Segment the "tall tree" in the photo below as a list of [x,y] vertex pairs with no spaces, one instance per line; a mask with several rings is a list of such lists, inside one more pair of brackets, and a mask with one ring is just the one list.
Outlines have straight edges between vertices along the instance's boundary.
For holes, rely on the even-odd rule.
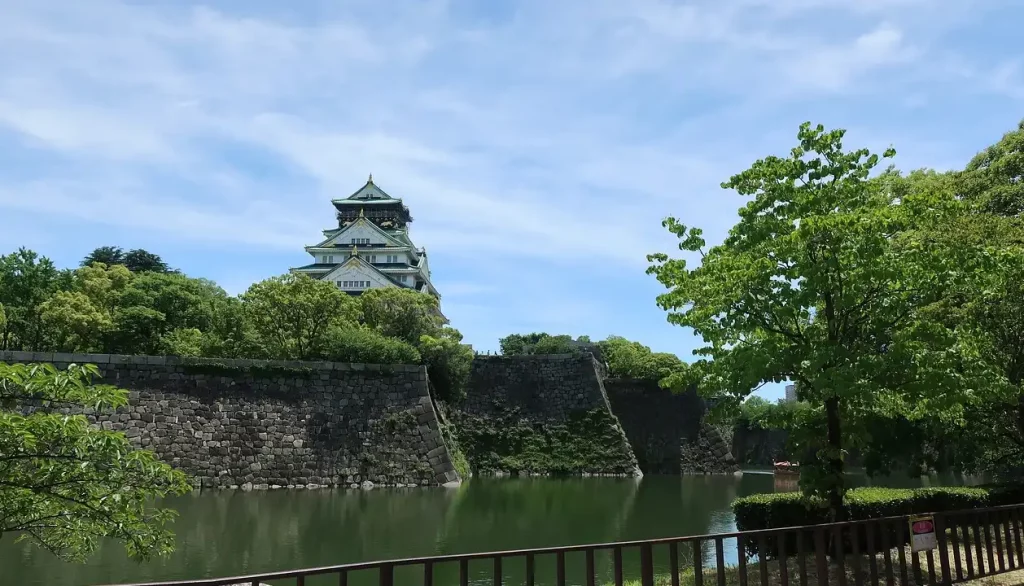
[[1007,133],[996,143],[987,148],[974,157],[957,177],[959,190],[964,197],[976,203],[981,211],[1001,216],[1024,216],[1024,121],[1020,121],[1016,130]]
[[60,291],[39,305],[39,322],[46,328],[53,350],[65,352],[98,352],[108,350],[104,345],[104,339],[113,327],[111,313],[98,308],[87,295],[80,291]]
[[327,281],[316,280],[304,275],[287,274],[262,281],[253,285],[241,296],[247,324],[254,335],[251,340],[257,344],[252,351],[259,355],[276,359],[317,359],[325,353],[332,329],[340,327],[351,327],[355,325],[359,314],[358,302]]
[[160,256],[142,249],[133,249],[124,255],[123,264],[133,273],[149,272],[160,273],[168,273],[169,269],[166,263],[162,260]]
[[502,354],[507,356],[531,354],[535,345],[542,339],[550,335],[546,333],[535,333],[526,334],[511,334],[499,340],[499,346]]
[[666,353],[655,353],[648,347],[638,342],[633,342],[619,336],[610,336],[598,344],[611,376],[624,377],[657,381],[665,380],[671,375],[680,373],[685,368],[685,364],[674,354]]
[[362,311],[364,324],[386,336],[397,338],[412,344],[418,344],[421,336],[435,333],[444,325],[436,298],[406,288],[372,288],[358,297]]
[[110,342],[112,352],[157,353],[164,345],[161,338],[178,329],[212,332],[218,313],[226,310],[229,298],[221,288],[208,280],[191,278],[178,273],[136,272],[121,296],[114,320],[115,325]]
[[81,262],[81,266],[86,267],[93,265],[95,263],[101,263],[108,266],[124,264],[125,257],[124,252],[120,247],[112,246],[102,246],[95,249],[86,256]]
[[[175,512],[154,507],[153,501],[166,495],[186,493],[191,487],[183,474],[158,461],[151,453],[134,449],[123,433],[93,428],[83,415],[69,416],[59,411],[65,407],[112,409],[127,403],[127,392],[110,386],[91,384],[98,372],[95,366],[72,366],[61,372],[48,365],[0,364],[0,538],[17,534],[17,540],[28,540],[67,560],[82,561],[95,549],[101,539],[109,538],[123,542],[130,556],[144,559],[173,550],[173,537],[166,527]],[[23,409],[30,404],[37,406],[26,416]]]
[[[954,247],[920,236],[955,212],[956,199],[941,192],[897,197],[868,178],[880,158],[865,149],[845,151],[841,142],[845,132],[804,123],[797,134],[799,143],[786,158],[767,156],[721,185],[750,198],[723,243],[707,250],[699,228],[690,229],[671,217],[663,225],[680,239],[680,249],[700,255],[700,266],[690,270],[685,259],[671,259],[665,254],[650,255],[650,270],[670,291],[657,298],[671,323],[692,328],[707,344],[694,353],[702,357],[689,371],[703,393],[720,393],[736,402],[766,382],[796,381],[809,408],[802,415],[806,441],[818,439],[818,461],[801,467],[803,490],[827,497],[833,515],[841,515],[844,490],[844,455],[864,413],[879,409],[913,418],[932,413],[958,416],[960,392],[975,387],[973,364],[953,351],[958,341],[950,330],[920,310],[941,299],[948,290],[979,274],[983,257],[971,246]],[[891,148],[882,157],[895,156]]]
[[6,307],[6,324],[0,328],[0,349],[33,350],[41,349],[45,344],[45,330],[39,318],[39,305],[57,290],[67,286],[67,281],[48,258],[42,257],[30,250],[22,248],[12,254],[0,256],[0,303]]

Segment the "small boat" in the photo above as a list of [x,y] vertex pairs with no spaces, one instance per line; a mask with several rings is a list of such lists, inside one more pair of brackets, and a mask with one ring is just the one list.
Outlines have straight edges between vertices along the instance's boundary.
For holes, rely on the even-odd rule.
[[784,461],[782,462],[773,462],[773,471],[775,475],[784,476],[799,476],[799,463]]

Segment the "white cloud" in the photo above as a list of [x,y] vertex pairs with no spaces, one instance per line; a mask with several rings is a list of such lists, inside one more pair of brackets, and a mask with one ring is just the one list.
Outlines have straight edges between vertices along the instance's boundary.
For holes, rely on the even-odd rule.
[[[400,0],[382,5],[360,0],[338,4],[216,3],[208,4],[0,0],[0,146],[9,164],[0,169],[0,209],[38,217],[41,231],[56,217],[91,226],[160,232],[167,241],[253,249],[301,252],[333,220],[328,200],[352,192],[371,171],[386,190],[408,201],[416,218],[413,236],[463,274],[450,285],[464,295],[481,285],[479,262],[499,262],[523,274],[538,262],[567,274],[638,275],[646,253],[673,247],[658,222],[669,213],[706,228],[711,239],[725,232],[742,200],[718,190],[718,183],[769,151],[784,152],[804,117],[856,126],[873,140],[910,141],[940,165],[963,156],[956,140],[936,141],[908,122],[874,124],[871,118],[906,103],[925,113],[953,93],[1024,98],[1017,54],[992,55],[963,41],[995,9],[1007,10],[1004,0],[968,4],[951,0],[724,0],[718,2],[654,0],[519,0],[514,4]],[[548,305],[583,309],[550,313],[583,321],[602,309],[582,306],[561,289]],[[16,245],[12,231],[0,232],[0,244]]]

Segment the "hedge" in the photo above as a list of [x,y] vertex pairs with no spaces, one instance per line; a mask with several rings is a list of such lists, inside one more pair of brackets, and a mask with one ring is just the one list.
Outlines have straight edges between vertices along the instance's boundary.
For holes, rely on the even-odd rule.
[[[898,489],[870,487],[851,489],[845,494],[843,515],[848,521],[999,506],[1024,502],[1024,486],[1005,486],[963,487],[943,487],[908,489]],[[738,530],[746,531],[821,524],[829,522],[827,503],[822,499],[809,498],[797,492],[754,495],[737,499],[732,504]],[[775,553],[775,543],[769,543],[769,553]],[[748,550],[755,544],[748,544]]]
[[421,355],[415,347],[399,339],[387,337],[373,330],[365,328],[350,328],[333,332],[327,344],[326,360],[338,362],[379,364],[419,364],[421,360]]

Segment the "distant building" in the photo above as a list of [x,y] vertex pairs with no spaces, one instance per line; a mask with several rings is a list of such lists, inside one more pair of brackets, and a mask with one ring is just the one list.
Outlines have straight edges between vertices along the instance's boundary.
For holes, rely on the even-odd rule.
[[794,402],[797,400],[796,385],[794,384],[790,384],[785,386],[785,402]]
[[345,199],[332,199],[339,227],[323,230],[324,239],[317,244],[304,248],[312,257],[312,264],[290,269],[292,273],[305,274],[317,279],[331,282],[350,295],[358,295],[371,288],[392,287],[405,288],[433,296],[440,301],[440,295],[431,282],[427,253],[424,248],[416,248],[410,239],[408,226],[413,221],[409,210],[400,199],[392,197],[375,184],[371,173],[365,185]]

